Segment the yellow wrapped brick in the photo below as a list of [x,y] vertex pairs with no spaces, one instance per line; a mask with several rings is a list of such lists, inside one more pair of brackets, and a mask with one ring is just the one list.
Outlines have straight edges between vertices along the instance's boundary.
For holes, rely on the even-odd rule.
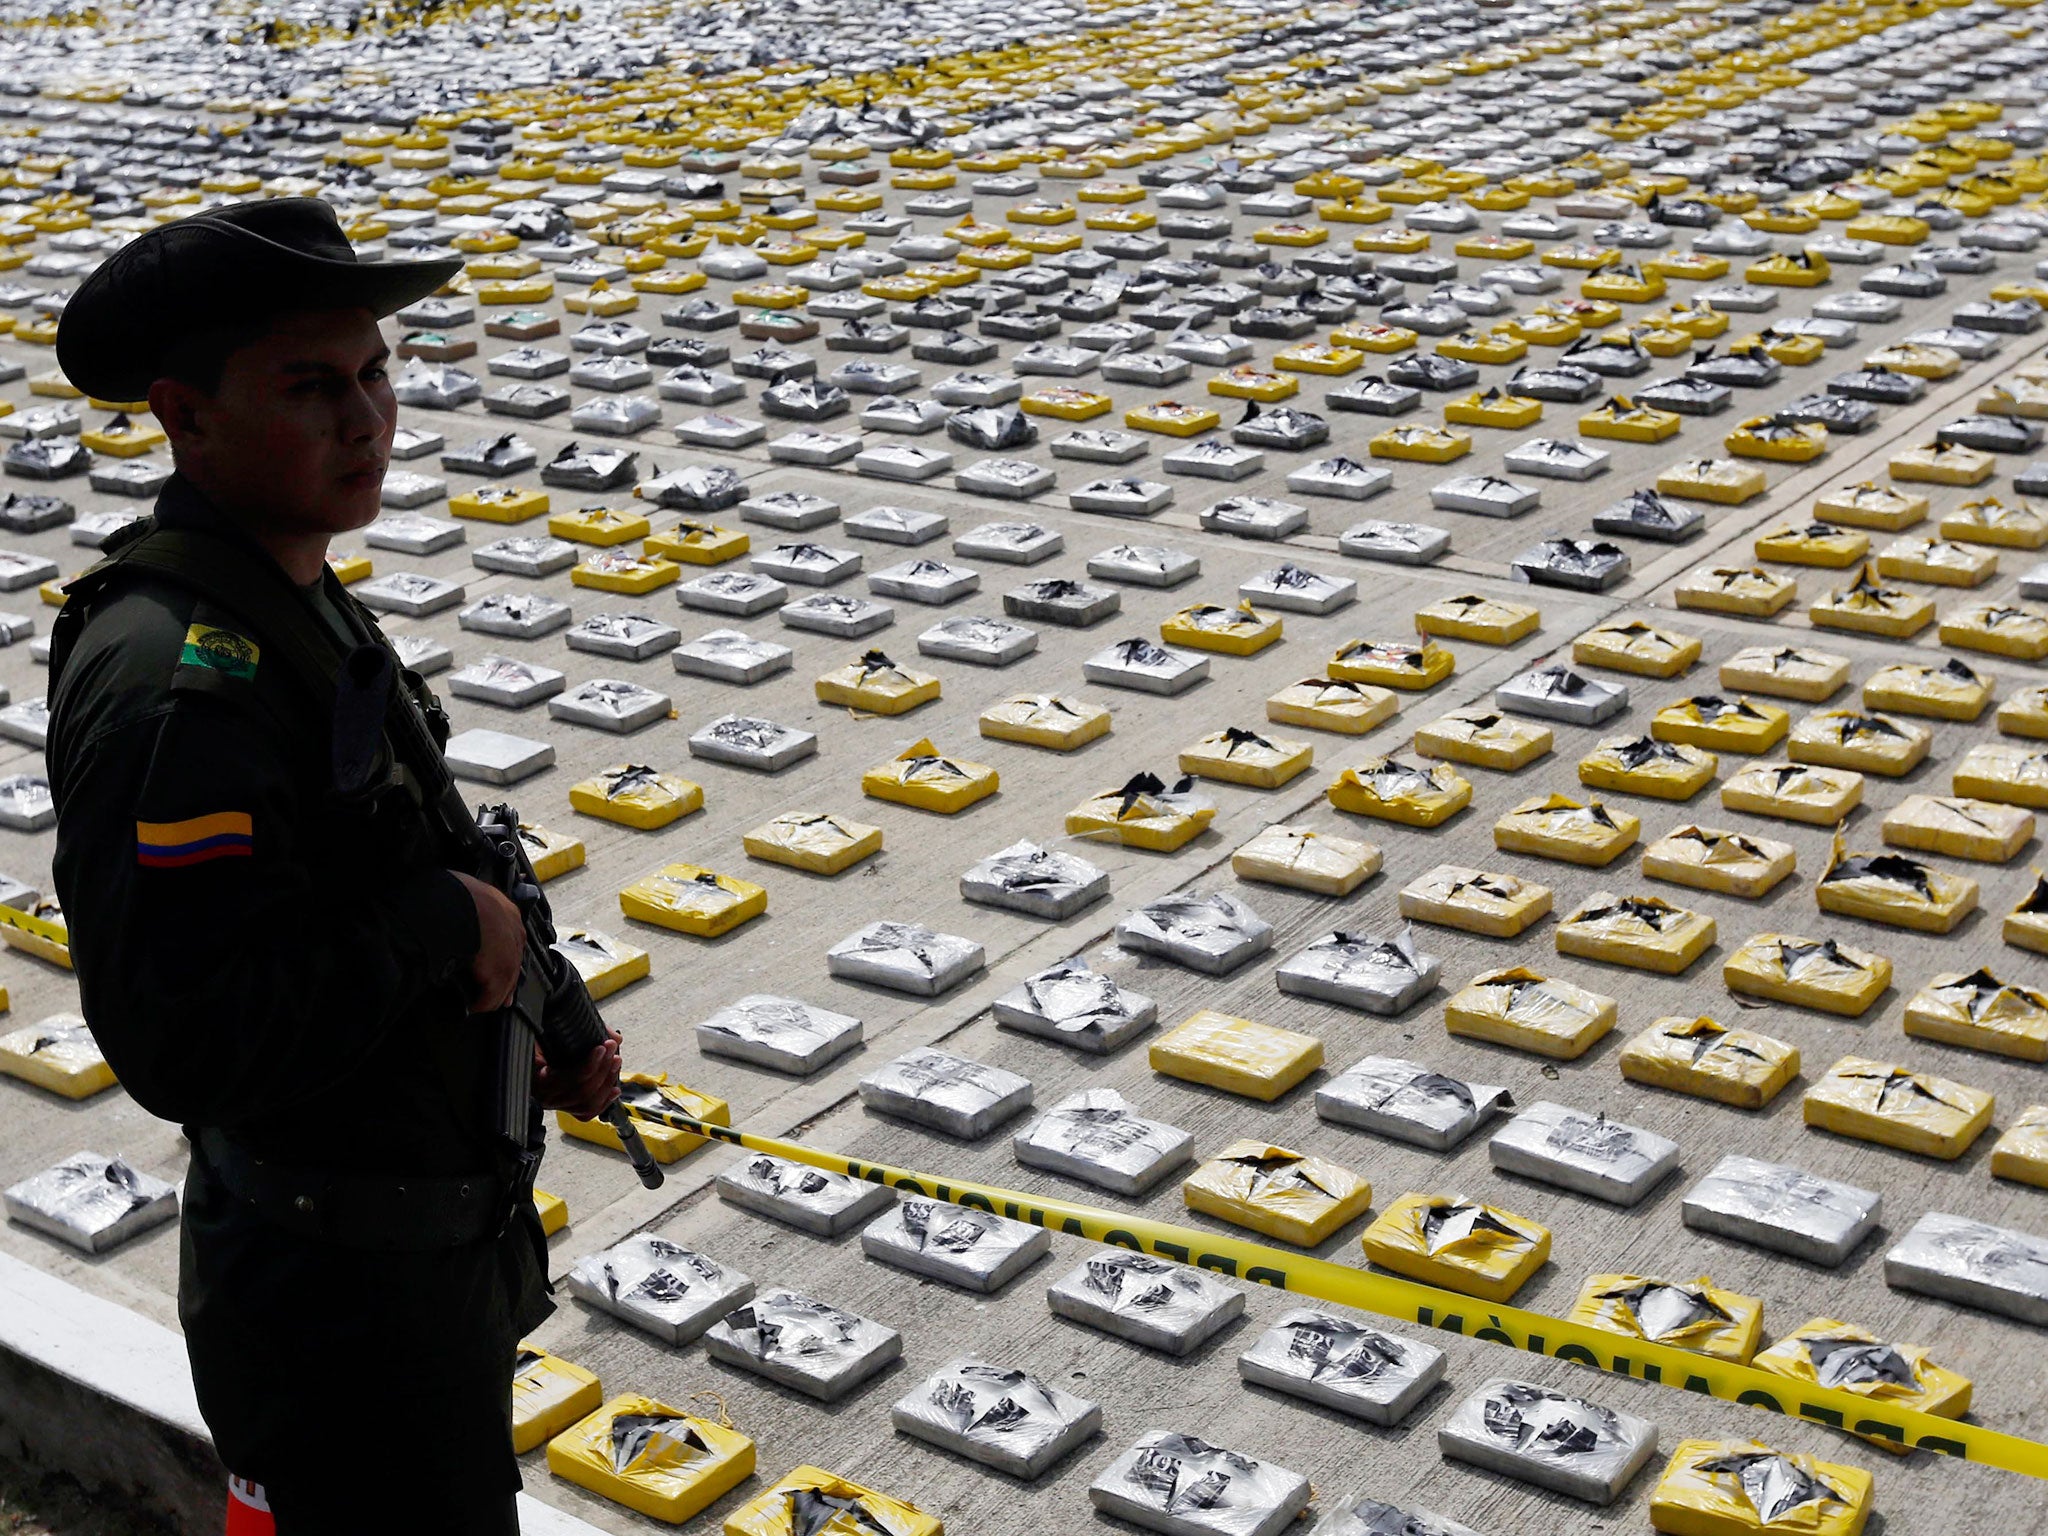
[[1595,800],[1581,802],[1554,792],[1526,800],[1496,821],[1493,831],[1495,845],[1504,851],[1529,854],[1572,864],[1599,867],[1609,864],[1635,842],[1640,830],[1639,818]]
[[648,535],[643,546],[649,554],[679,563],[697,565],[717,565],[746,554],[750,547],[750,537],[746,533],[706,523],[683,521],[672,528]]
[[448,503],[451,514],[456,517],[502,524],[515,524],[549,512],[551,500],[545,492],[522,486],[485,486],[451,496]]
[[1938,974],[1907,1003],[1902,1024],[1907,1035],[2031,1061],[2048,1061],[2048,993],[1999,980],[1987,967],[1970,972]]
[[1768,482],[1763,470],[1755,465],[1730,458],[1705,458],[1685,461],[1661,471],[1654,483],[1658,494],[1727,505],[1740,505],[1764,493]]
[[1540,610],[1533,606],[1475,594],[1462,594],[1434,602],[1415,611],[1414,626],[1425,635],[1453,639],[1464,639],[1491,645],[1510,645],[1536,632],[1541,622]]
[[1325,792],[1332,807],[1346,812],[1418,827],[1435,827],[1469,806],[1473,792],[1471,783],[1446,763],[1436,763],[1426,768],[1405,764],[1388,757],[1374,757],[1342,770]]
[[[1794,763],[1841,768],[1893,777],[1904,776],[1926,758],[1933,734],[1919,724],[1890,715],[1846,709],[1814,711],[1796,724],[1787,738],[1787,753]],[[1958,793],[1975,792],[1959,788]]]
[[[1973,1386],[1969,1377],[1930,1361],[1924,1348],[1915,1344],[1886,1342],[1868,1330],[1829,1317],[1812,1318],[1753,1357],[1750,1363],[1756,1369],[1794,1381],[1852,1393],[1881,1406],[1909,1408],[1942,1417],[1959,1418],[1970,1408]],[[1904,1455],[1907,1450],[1884,1437],[1865,1436],[1873,1445]]]
[[1764,1533],[1797,1533],[1801,1536],[1861,1536],[1870,1513],[1874,1486],[1871,1474],[1850,1466],[1820,1461],[1801,1453],[1778,1452],[1758,1441],[1681,1440],[1650,1496],[1649,1514],[1652,1528],[1669,1536],[1760,1536]]
[[1681,419],[1677,413],[1642,404],[1622,395],[1615,395],[1598,407],[1579,418],[1578,431],[1584,437],[1648,444],[1660,442],[1677,434],[1681,428]]
[[599,1378],[584,1368],[546,1352],[529,1343],[522,1343],[516,1356],[512,1387],[513,1450],[524,1455],[597,1410],[604,1403]]
[[1762,837],[1688,824],[1676,829],[1646,846],[1641,867],[1645,876],[1695,888],[1752,899],[1765,895],[1796,868],[1796,850],[1790,845]]
[[2048,739],[2048,686],[2036,685],[2018,689],[2001,704],[1995,715],[1995,726],[2001,733],[2034,739]]
[[1730,809],[1818,825],[1835,825],[1862,800],[1863,776],[1853,771],[1794,763],[1751,762],[1728,778],[1721,791],[1722,804]]
[[1943,514],[1938,527],[1942,536],[1954,541],[2036,551],[2048,542],[2048,516],[2027,502],[2007,503],[1993,495],[1969,501]]
[[1772,415],[1762,415],[1742,421],[1724,437],[1724,447],[1731,456],[1802,465],[1820,457],[1828,447],[1827,427],[1819,423],[1787,421]]
[[1397,641],[1361,640],[1348,642],[1333,655],[1327,667],[1330,678],[1408,691],[1429,689],[1450,676],[1456,667],[1454,654],[1425,637],[1421,645]]
[[526,855],[537,879],[544,883],[585,864],[587,851],[582,841],[572,835],[558,833],[538,824],[521,821],[517,829],[522,849]]
[[767,1491],[734,1511],[722,1525],[723,1536],[842,1536],[864,1536],[885,1531],[890,1536],[943,1536],[943,1522],[913,1505],[865,1487],[820,1468],[806,1465],[792,1470]]
[[[621,1099],[628,1107],[657,1108],[676,1111],[709,1124],[730,1125],[730,1107],[726,1101],[670,1081],[666,1073],[628,1072],[621,1076]],[[635,1116],[643,1140],[657,1163],[672,1163],[707,1143],[707,1138]],[[606,1120],[582,1121],[565,1111],[556,1111],[557,1126],[569,1137],[617,1151],[623,1151],[615,1130]]]
[[533,1192],[533,1203],[540,1227],[545,1236],[552,1236],[566,1229],[569,1224],[569,1211],[566,1203],[562,1198],[536,1188]]
[[1247,600],[1230,609],[1215,604],[1194,604],[1175,613],[1160,625],[1164,642],[1227,655],[1249,656],[1280,639],[1284,628],[1279,618],[1258,613]]
[[634,511],[609,508],[600,505],[580,508],[572,512],[550,515],[547,526],[550,536],[571,542],[607,548],[645,538],[651,534],[651,520],[647,517]]
[[1438,465],[1450,463],[1471,452],[1472,440],[1470,432],[1426,425],[1409,425],[1388,428],[1373,436],[1368,443],[1369,455],[1374,457]]
[[898,716],[941,697],[940,678],[902,667],[880,649],[870,649],[857,660],[818,677],[814,686],[816,698],[822,703],[885,716]]
[[0,1036],[0,1072],[71,1100],[82,1100],[115,1085],[116,1079],[84,1019],[78,1014],[58,1013],[32,1025]]
[[1275,1239],[1303,1247],[1314,1247],[1371,1206],[1371,1184],[1345,1167],[1318,1157],[1250,1140],[1238,1140],[1201,1165],[1181,1185],[1186,1207]]
[[1988,862],[2007,862],[2034,836],[2035,818],[2029,811],[1976,799],[1918,794],[1910,796],[1886,814],[1882,823],[1883,841],[1894,846]]
[[1945,645],[2032,662],[2048,657],[2048,615],[2039,610],[1993,601],[1977,603],[1943,614],[1937,629],[1938,638]]
[[983,711],[978,722],[980,734],[990,739],[1020,743],[1066,752],[1109,733],[1112,724],[1109,712],[1099,706],[1049,693],[1019,693]]
[[1790,713],[1773,705],[1758,705],[1741,696],[1730,697],[1708,694],[1689,697],[1662,707],[1652,719],[1651,734],[1657,740],[1721,751],[1759,754],[1772,748],[1789,730]]
[[1700,568],[1685,575],[1672,590],[1678,608],[1751,617],[1771,617],[1787,606],[1797,594],[1797,583],[1790,578],[1756,567],[1713,566]]
[[1287,686],[1267,698],[1266,716],[1271,722],[1363,736],[1399,711],[1395,695],[1386,689],[1344,679],[1325,677],[1304,679]]
[[0,943],[68,970],[72,969],[68,938],[68,927],[59,901],[53,897],[41,897],[24,910],[0,905]]
[[1688,1283],[1626,1273],[1601,1273],[1588,1276],[1566,1316],[1570,1322],[1746,1365],[1760,1344],[1763,1300],[1722,1289],[1705,1276]]
[[753,1440],[735,1430],[632,1393],[611,1400],[547,1443],[549,1472],[636,1512],[674,1525],[686,1522],[751,1475],[756,1460]]
[[329,550],[325,560],[340,583],[345,586],[367,579],[373,574],[373,563],[369,557],[342,550]]
[[1245,728],[1229,727],[1209,734],[1179,753],[1178,764],[1183,773],[1205,779],[1262,789],[1278,788],[1312,767],[1314,754],[1312,744],[1281,737],[1265,737]]
[[1149,1066],[1158,1073],[1268,1102],[1276,1100],[1324,1064],[1323,1042],[1314,1037],[1202,1008],[1154,1042],[1148,1051]]
[[1479,973],[1445,1004],[1445,1024],[1449,1033],[1568,1061],[1580,1057],[1614,1027],[1618,1011],[1615,1000],[1521,966]]
[[1930,502],[1925,495],[1866,480],[1854,483],[1823,493],[1814,503],[1815,515],[1825,520],[1853,527],[1896,532],[1921,521],[1928,515]]
[[592,999],[600,1001],[651,973],[651,958],[646,951],[595,929],[569,928],[560,931],[554,948],[567,959],[583,981]]
[[2048,805],[2048,751],[2012,743],[1990,742],[1972,746],[1952,772],[1952,786],[1956,794],[2003,804],[2040,808]]
[[1512,875],[1447,864],[1431,869],[1399,892],[1399,911],[1406,918],[1493,937],[1514,937],[1552,911],[1552,890]]
[[1688,800],[1712,782],[1719,763],[1716,755],[1701,748],[1644,736],[1602,739],[1578,764],[1579,780],[1591,788],[1631,793],[1666,800]]
[[569,792],[570,805],[578,811],[641,830],[657,829],[701,809],[705,799],[700,785],[640,764],[622,764],[606,767],[596,776],[573,785]]
[[1841,832],[1836,833],[1830,863],[1815,885],[1816,901],[1821,910],[1921,932],[1948,933],[1977,905],[1978,885],[1973,879],[1940,871],[1899,853],[1848,853]]
[[1741,649],[1721,665],[1718,676],[1723,687],[1817,703],[1833,695],[1848,681],[1850,659],[1833,653],[1795,646],[1758,646]]
[[834,814],[808,810],[798,810],[782,814],[744,834],[743,848],[747,856],[817,874],[835,875],[879,851],[883,845],[883,829]]
[[1484,390],[1475,390],[1468,395],[1445,402],[1443,408],[1444,420],[1454,424],[1516,429],[1533,425],[1542,418],[1542,401],[1532,398],[1519,396],[1495,386]]
[[1557,952],[1672,976],[1682,973],[1715,941],[1716,925],[1710,916],[1675,906],[1653,896],[1616,896],[1605,891],[1592,894],[1577,910],[1562,918],[1554,934]]
[[949,816],[997,792],[1000,778],[995,768],[965,760],[956,760],[939,753],[929,739],[921,739],[891,761],[866,771],[861,778],[862,793],[877,799]]
[[1640,617],[1624,616],[1598,624],[1574,639],[1573,660],[1578,664],[1655,678],[1668,678],[1684,672],[1699,659],[1703,644],[1698,638],[1665,629]]
[[1516,771],[1550,751],[1555,737],[1548,726],[1483,705],[1471,705],[1451,712],[1417,729],[1412,745],[1417,754],[1502,771]]
[[1995,1104],[1993,1095],[1936,1076],[1915,1073],[1891,1063],[1851,1056],[1840,1058],[1806,1093],[1802,1104],[1805,1124],[1846,1136],[1948,1161],[1962,1156],[1989,1125]]
[[638,555],[622,550],[601,550],[580,561],[570,572],[571,584],[576,587],[632,595],[644,595],[676,581],[682,568],[674,562],[656,557]]
[[[1901,449],[1888,458],[1887,471],[1895,481],[1965,487],[1978,485],[1995,476],[1997,461],[1992,454],[1955,444],[1945,446],[1935,443],[1927,443]],[[1898,371],[1915,372],[1913,368],[1894,364]]]
[[[1993,1176],[2041,1188],[2048,1188],[2048,1105],[2034,1105],[2024,1108],[1994,1145],[1991,1157],[1991,1169]],[[1968,1384],[1965,1380],[1965,1401]]]
[[1747,1109],[1763,1108],[1799,1074],[1801,1056],[1796,1047],[1757,1032],[1728,1026],[1704,1015],[1689,1018],[1676,1016],[1659,1019],[1624,1046],[1619,1059],[1622,1075],[1629,1080]]
[[1897,712],[1933,718],[1964,721],[1974,721],[1988,704],[1992,694],[1990,681],[1961,660],[1951,659],[1940,665],[1903,662],[1891,664],[1874,673],[1863,685],[1863,703],[1866,709]]
[[1911,536],[1895,540],[1880,551],[1875,562],[1878,574],[1886,579],[1924,582],[1951,587],[1977,587],[1997,573],[1999,560],[1994,552],[1938,538]]
[[1892,964],[1886,957],[1829,940],[1824,941],[1766,931],[1744,941],[1723,964],[1723,981],[1731,992],[1849,1017],[1862,1016],[1891,984]]
[[1065,829],[1070,836],[1099,839],[1153,851],[1174,852],[1199,835],[1213,821],[1217,808],[1205,797],[1193,792],[1193,778],[1183,778],[1170,788],[1152,773],[1139,773],[1119,789],[1099,791],[1066,814]]
[[627,917],[693,936],[709,938],[721,935],[763,913],[767,905],[767,891],[756,884],[690,864],[674,863],[634,881],[619,892],[620,909]]
[[1753,549],[1757,560],[1839,569],[1855,564],[1868,554],[1869,540],[1867,534],[1825,523],[1799,525],[1787,523],[1775,527],[1757,536]]
[[1408,1278],[1498,1304],[1510,1302],[1518,1290],[1546,1263],[1551,1247],[1551,1232],[1536,1222],[1456,1194],[1435,1195],[1410,1192],[1399,1197],[1365,1230],[1360,1243],[1370,1262]]
[[1330,896],[1346,896],[1382,868],[1382,851],[1371,843],[1297,827],[1273,826],[1264,829],[1234,852],[1231,862],[1232,871],[1241,879],[1284,886]]
[[1935,606],[1931,598],[1880,582],[1872,565],[1866,562],[1851,586],[1823,593],[1809,608],[1808,618],[1816,627],[1895,638],[1906,638],[1918,633],[1935,620]]

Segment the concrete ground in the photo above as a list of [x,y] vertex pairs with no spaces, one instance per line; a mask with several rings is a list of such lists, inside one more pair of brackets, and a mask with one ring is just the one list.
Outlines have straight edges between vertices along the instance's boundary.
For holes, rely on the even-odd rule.
[[[1697,1277],[1765,1299],[1767,1337],[1828,1315],[1913,1343],[1976,1381],[1976,1418],[2011,1433],[2048,1439],[2048,1401],[2036,1330],[1884,1286],[1882,1253],[1927,1209],[2048,1234],[2043,1193],[1991,1178],[1988,1134],[1962,1159],[1941,1163],[1805,1128],[1797,1085],[1751,1114],[1625,1082],[1614,1061],[1623,1042],[1660,1016],[1706,1012],[1797,1044],[1808,1082],[1846,1053],[1900,1061],[1998,1094],[1997,1129],[2045,1095],[2039,1067],[1902,1037],[1903,1004],[1935,974],[1988,966],[2016,983],[2048,982],[2041,959],[2000,945],[1997,924],[2030,887],[2035,846],[2004,866],[1937,861],[1981,881],[1980,910],[1939,938],[1817,913],[1811,889],[1828,856],[1828,831],[1723,811],[1713,787],[1685,806],[1620,796],[1650,839],[1689,821],[1772,835],[1798,848],[1798,875],[1758,902],[1644,883],[1630,855],[1600,872],[1495,851],[1492,821],[1531,794],[1580,791],[1573,765],[1601,736],[1641,733],[1662,703],[1716,688],[1715,667],[1744,645],[1807,642],[1852,657],[1852,687],[1901,652],[1937,658],[1933,629],[1908,643],[1811,632],[1806,604],[1852,574],[1794,569],[1801,598],[1769,623],[1674,611],[1672,584],[1698,566],[1749,563],[1756,531],[1795,517],[1825,488],[1870,477],[2043,347],[2039,335],[2012,342],[1804,469],[1773,468],[1767,497],[1710,513],[1707,533],[1678,549],[1633,543],[1634,575],[1606,595],[1517,586],[1506,561],[1549,533],[1585,534],[1592,515],[1682,456],[1709,454],[1740,417],[1808,391],[1867,352],[2034,268],[2017,254],[1835,353],[1655,448],[1613,444],[1613,471],[1585,485],[1543,481],[1541,508],[1509,523],[1429,509],[1427,488],[1450,473],[1502,473],[1501,454],[1537,431],[1568,437],[1581,408],[1550,405],[1540,429],[1475,432],[1476,451],[1449,471],[1395,464],[1395,491],[1368,504],[1310,500],[1310,529],[1277,546],[1202,532],[1195,514],[1226,493],[1286,497],[1285,472],[1332,451],[1360,457],[1382,420],[1332,413],[1333,442],[1231,487],[1175,477],[1175,506],[1140,525],[1068,510],[1063,494],[1099,471],[1024,449],[1059,472],[1060,489],[1023,506],[772,463],[759,447],[724,456],[643,434],[643,469],[727,462],[758,490],[806,487],[855,509],[887,503],[939,511],[957,536],[985,520],[1025,516],[1063,534],[1065,553],[1025,572],[977,560],[983,588],[944,613],[999,613],[1001,591],[1030,577],[1083,575],[1088,555],[1120,541],[1166,544],[1200,556],[1202,575],[1173,593],[1125,587],[1121,614],[1082,632],[1040,625],[1037,653],[999,671],[915,656],[925,611],[899,602],[894,627],[856,643],[679,610],[668,592],[628,599],[474,570],[464,547],[422,559],[377,552],[378,573],[410,569],[465,582],[469,595],[539,588],[590,612],[647,611],[694,635],[729,624],[794,647],[794,668],[749,689],[679,677],[664,656],[631,664],[460,631],[452,614],[386,626],[445,640],[461,664],[498,650],[585,677],[624,676],[670,693],[676,716],[627,740],[453,699],[457,729],[484,725],[554,742],[558,765],[510,792],[526,816],[585,839],[589,864],[548,886],[560,921],[607,930],[651,951],[654,974],[606,1003],[631,1063],[729,1100],[735,1124],[864,1157],[1229,1231],[1184,1209],[1175,1179],[1129,1201],[1018,1167],[1002,1129],[966,1145],[864,1111],[855,1081],[912,1045],[934,1044],[1026,1075],[1041,1107],[1085,1087],[1115,1087],[1148,1115],[1188,1129],[1203,1157],[1246,1135],[1332,1157],[1372,1180],[1376,1211],[1404,1190],[1459,1191],[1541,1220],[1556,1234],[1552,1260],[1516,1301],[1557,1313],[1596,1270]],[[1656,1421],[1666,1450],[1687,1436],[1752,1437],[1871,1470],[1885,1536],[1981,1536],[2032,1528],[2036,1484],[1921,1454],[1899,1460],[1824,1429],[1445,1336],[1448,1380],[1399,1428],[1379,1430],[1240,1383],[1233,1360],[1292,1299],[1254,1290],[1245,1320],[1188,1358],[1171,1361],[1049,1315],[1042,1289],[1084,1255],[1075,1238],[993,1298],[924,1282],[862,1258],[856,1236],[815,1240],[723,1205],[708,1182],[738,1154],[714,1147],[673,1166],[661,1192],[641,1191],[618,1156],[553,1135],[541,1183],[568,1201],[572,1225],[553,1241],[554,1272],[636,1230],[672,1236],[764,1282],[786,1283],[901,1330],[904,1360],[829,1408],[640,1334],[567,1299],[536,1340],[599,1373],[608,1392],[642,1391],[677,1405],[712,1391],[758,1447],[759,1477],[714,1506],[703,1530],[796,1464],[822,1465],[914,1502],[975,1536],[1125,1527],[1090,1510],[1086,1484],[1145,1430],[1172,1427],[1297,1469],[1328,1504],[1351,1491],[1429,1507],[1485,1533],[1643,1531],[1654,1470],[1602,1510],[1442,1460],[1432,1432],[1462,1395],[1498,1373],[1558,1384]],[[1618,1209],[1491,1170],[1482,1136],[1443,1156],[1319,1122],[1308,1082],[1268,1105],[1152,1073],[1140,1042],[1100,1059],[996,1028],[990,999],[1053,960],[1073,953],[1157,999],[1163,1028],[1204,1006],[1319,1036],[1332,1074],[1366,1053],[1392,1054],[1660,1131],[1681,1143],[1683,1169],[1635,1209]],[[1316,768],[1275,792],[1209,786],[1221,810],[1206,835],[1171,857],[1066,839],[1063,813],[1142,769],[1171,775],[1178,750],[1213,729],[1264,724],[1263,700],[1357,637],[1406,638],[1414,608],[1469,590],[1538,603],[1542,629],[1512,648],[1451,642],[1458,671],[1363,741],[1315,733]],[[1560,914],[1595,890],[1656,892],[1714,917],[1720,942],[1681,978],[1557,957],[1547,921],[1511,942],[1418,928],[1444,963],[1443,990],[1388,1020],[1279,994],[1272,967],[1329,929],[1386,931],[1402,885],[1443,861],[1503,870],[1552,886]],[[1557,725],[1555,752],[1513,775],[1471,769],[1473,806],[1431,832],[1344,816],[1323,795],[1341,766],[1406,747],[1414,728],[1569,647],[1575,634],[1624,610],[1703,638],[1702,662],[1680,680],[1630,679],[1631,709],[1597,729]],[[972,1350],[1103,1404],[1104,1434],[1028,1485],[893,1434],[886,1409],[946,1359]],[[1328,617],[1285,616],[1285,640],[1248,659],[1213,658],[1208,682],[1172,701],[1085,683],[1081,661],[1194,601],[1233,602],[1240,582],[1285,558],[1359,581],[1361,601]],[[1683,1191],[1730,1149],[1883,1192],[1883,1229],[1837,1270],[1815,1268],[1688,1230],[1678,1220]],[[1442,1002],[1478,971],[1512,963],[1540,968],[1618,999],[1620,1026],[1578,1062],[1556,1063],[1447,1036]],[[1895,988],[1860,1020],[1736,1004],[1720,985],[1719,963],[1751,932],[1831,935],[1891,957]],[[73,1105],[0,1082],[0,1173],[9,1183],[87,1146],[174,1178],[185,1160],[179,1135],[116,1092]],[[860,1017],[866,1045],[808,1079],[794,1079],[701,1054],[691,1027],[725,1002],[762,990]],[[1119,950],[1110,930],[1134,906],[1177,889],[1234,891],[1276,927],[1273,952],[1218,980]],[[929,1004],[830,978],[823,951],[864,922],[911,920],[982,943],[988,970]],[[1022,838],[1080,853],[1110,872],[1111,898],[1056,926],[964,903],[956,883],[970,863]],[[633,878],[680,859],[756,880],[770,890],[768,914],[709,944],[625,921],[615,893]],[[1228,856],[1260,828],[1281,822],[1364,838],[1384,850],[1383,872],[1346,900],[1235,880]],[[7,1225],[0,1248],[175,1327],[176,1235],[166,1229],[93,1259]],[[1002,793],[950,820],[862,798],[858,776],[921,737],[1000,771]],[[741,834],[798,807],[838,811],[884,828],[885,852],[833,879],[748,861]],[[705,786],[705,810],[655,834],[573,814],[567,788],[606,764],[632,760],[679,772]],[[1025,689],[1065,691],[1111,709],[1113,734],[1067,756],[980,739],[975,718],[993,702]],[[943,699],[900,719],[862,718],[815,702],[812,680],[872,645],[943,678]],[[817,732],[818,755],[772,777],[688,759],[687,733],[733,708]],[[1872,777],[1847,829],[1852,848],[1875,848],[1882,814],[1911,792],[1943,792],[1968,746],[1996,738],[1988,712],[1976,725],[1939,725],[1928,762],[1900,780]],[[1370,564],[1337,554],[1336,535],[1366,516],[1430,522],[1453,531],[1453,554],[1425,570]],[[70,975],[14,953],[0,958],[16,1022],[76,1006]],[[610,1531],[642,1531],[649,1522],[551,1477],[538,1451],[527,1458],[527,1491]],[[0,832],[0,869],[47,889],[52,835]],[[510,427],[474,408],[404,416],[457,442]],[[2006,550],[1996,577],[1975,592],[1928,589],[1944,609],[2014,591],[2032,556]],[[0,653],[0,678],[18,699],[40,694],[43,674],[20,644]],[[5,541],[78,570],[90,559],[59,530]],[[2038,666],[1970,656],[2005,695],[2042,677]],[[1986,491],[2011,497],[2009,458],[1981,491],[1931,489],[1936,513]],[[845,539],[830,526],[805,537],[860,548],[871,571],[913,553]],[[516,424],[545,460],[574,434],[547,424]],[[1316,1251],[1358,1264],[1358,1220]],[[40,754],[9,745],[0,773],[36,772]],[[1147,392],[1093,380],[1120,413]],[[1811,296],[1788,290],[1772,319],[1805,313]],[[1826,294],[1853,286],[1858,269],[1840,265]],[[1307,380],[1297,404],[1316,409],[1322,381]],[[114,503],[78,488],[81,511]]]

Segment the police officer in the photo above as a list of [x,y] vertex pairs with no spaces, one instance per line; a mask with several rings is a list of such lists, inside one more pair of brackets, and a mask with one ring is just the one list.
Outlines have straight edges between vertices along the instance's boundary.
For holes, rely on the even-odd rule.
[[[153,1114],[182,1123],[190,1143],[178,1299],[200,1405],[229,1471],[262,1485],[282,1535],[389,1530],[516,1532],[509,1390],[518,1340],[547,1314],[544,1247],[520,1169],[503,1144],[501,1009],[512,996],[525,940],[517,908],[494,888],[444,866],[407,775],[381,762],[374,794],[338,790],[334,667],[382,634],[326,568],[329,541],[375,519],[397,419],[379,319],[441,287],[459,262],[361,263],[326,203],[280,198],[199,213],[144,233],[102,265],[68,302],[56,341],[63,372],[90,397],[147,403],[169,436],[175,468],[142,535],[75,583],[53,639],[48,762],[59,811],[56,868],[86,1020],[129,1094]],[[616,1036],[560,1073],[534,1063],[534,1101],[589,1117],[617,1094]],[[399,1471],[372,1467],[350,1447],[371,1426],[401,1429]],[[401,674],[417,705],[447,725],[416,675]],[[373,751],[393,750],[373,723]]]

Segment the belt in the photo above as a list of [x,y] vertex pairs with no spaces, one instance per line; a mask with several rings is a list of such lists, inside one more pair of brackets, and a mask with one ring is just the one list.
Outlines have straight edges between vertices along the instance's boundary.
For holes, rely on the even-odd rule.
[[488,1172],[459,1177],[402,1175],[359,1177],[277,1163],[256,1156],[214,1127],[197,1127],[192,1131],[192,1143],[232,1197],[268,1222],[295,1235],[352,1249],[393,1252],[425,1252],[459,1247],[495,1237],[507,1226],[512,1203],[506,1182]]

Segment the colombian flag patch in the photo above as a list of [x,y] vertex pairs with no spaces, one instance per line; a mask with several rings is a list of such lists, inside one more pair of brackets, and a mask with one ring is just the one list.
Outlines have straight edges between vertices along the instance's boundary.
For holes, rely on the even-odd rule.
[[183,867],[221,858],[250,856],[253,850],[253,825],[251,815],[241,812],[221,812],[169,823],[136,822],[138,863],[144,867],[165,868]]

